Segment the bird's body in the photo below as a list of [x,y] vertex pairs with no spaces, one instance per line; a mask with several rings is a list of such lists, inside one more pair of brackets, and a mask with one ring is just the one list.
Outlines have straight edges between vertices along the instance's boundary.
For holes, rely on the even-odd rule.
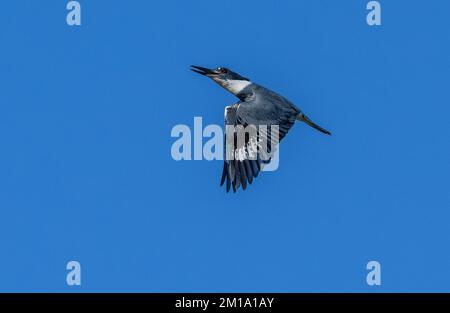
[[[247,183],[251,184],[258,175],[264,165],[269,162],[278,142],[282,140],[296,121],[302,121],[324,133],[330,135],[328,131],[315,124],[297,107],[291,102],[282,96],[262,86],[251,82],[246,78],[225,68],[219,68],[212,70],[197,66],[193,66],[193,71],[209,77],[239,98],[239,102],[225,108],[225,125],[235,127],[239,126],[244,127],[253,126],[257,131],[253,134],[244,134],[242,142],[238,139],[240,131],[234,131],[233,138],[227,138],[230,134],[226,134],[225,142],[231,141],[232,153],[226,153],[221,183],[226,183],[227,192],[232,188],[234,192],[241,186],[246,189]],[[262,150],[260,144],[262,136],[266,136],[266,151]],[[271,131],[275,127],[279,128],[277,132]],[[252,151],[257,151],[253,157]],[[232,154],[233,158],[228,157]]]

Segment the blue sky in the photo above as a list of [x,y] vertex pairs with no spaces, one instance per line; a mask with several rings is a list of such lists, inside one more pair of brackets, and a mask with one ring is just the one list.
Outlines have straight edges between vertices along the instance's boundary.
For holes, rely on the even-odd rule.
[[[2,3],[0,14],[0,248],[0,291],[140,291],[200,291],[308,292],[315,291],[450,291],[450,200],[449,185],[450,169],[449,122],[450,26],[448,1],[382,1],[382,27],[369,27],[366,23],[366,1],[146,1],[82,1],[82,26],[68,27],[64,0],[32,1],[21,0]],[[334,132],[330,138],[298,123],[282,143],[280,169],[261,175],[247,191],[228,195],[218,186],[223,164],[219,161],[195,161],[175,162],[171,157],[171,128],[177,124],[193,125],[193,116],[202,116],[204,124],[223,124],[223,107],[236,101],[233,96],[188,69],[191,64],[211,67],[226,66],[288,97],[315,121]],[[366,284],[366,263],[372,259],[382,263],[382,286],[371,287]],[[66,286],[66,265],[72,259],[82,263],[82,286]]]

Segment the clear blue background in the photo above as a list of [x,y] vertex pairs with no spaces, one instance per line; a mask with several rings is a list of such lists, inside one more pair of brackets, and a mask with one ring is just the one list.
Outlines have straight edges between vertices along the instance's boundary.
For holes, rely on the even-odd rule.
[[[450,291],[450,135],[449,118],[450,32],[449,1],[382,1],[382,27],[368,27],[366,0],[336,1],[82,1],[82,27],[68,27],[64,0],[36,1],[2,1],[0,13],[0,291],[180,291],[265,291],[269,292],[334,291]],[[330,138],[298,123],[282,143],[280,170],[261,175],[247,191],[228,195],[219,185],[222,161],[173,161],[170,155],[172,126],[179,124],[193,125],[193,116],[202,116],[205,124],[223,124],[223,107],[236,101],[233,96],[187,68],[192,64],[210,67],[226,66],[288,97],[316,121],[333,132]],[[82,287],[66,286],[66,262],[77,259],[82,265]],[[369,287],[366,283],[366,263],[374,259],[382,264],[382,287]]]

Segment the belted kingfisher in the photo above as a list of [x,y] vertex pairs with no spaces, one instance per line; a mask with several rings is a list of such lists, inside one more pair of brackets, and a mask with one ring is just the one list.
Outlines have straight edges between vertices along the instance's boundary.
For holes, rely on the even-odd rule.
[[[278,140],[281,141],[296,121],[301,121],[327,135],[331,135],[331,133],[323,128],[312,122],[303,112],[287,99],[280,95],[260,85],[253,83],[248,79],[229,69],[224,67],[220,67],[215,69],[210,69],[198,66],[191,66],[191,70],[195,72],[208,77],[225,89],[235,95],[239,100],[238,102],[225,108],[225,125],[242,126],[254,125],[257,127],[261,125],[266,125],[267,127],[278,126]],[[244,191],[247,186],[247,181],[250,185],[258,175],[262,168],[262,166],[270,161],[270,157],[265,159],[261,158],[261,152],[257,151],[257,158],[249,158],[246,150],[245,156],[234,159],[229,159],[225,158],[222,176],[220,185],[222,186],[226,180],[226,189],[228,193],[232,186],[234,193],[241,185]],[[238,152],[241,147],[237,146],[236,138],[234,138],[234,152]],[[245,136],[245,146],[253,139]],[[227,139],[225,133],[225,143]]]

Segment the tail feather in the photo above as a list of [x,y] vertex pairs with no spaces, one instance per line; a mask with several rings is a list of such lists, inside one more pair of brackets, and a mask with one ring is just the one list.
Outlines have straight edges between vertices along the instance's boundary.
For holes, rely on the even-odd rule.
[[330,135],[331,135],[331,132],[321,127],[310,120],[307,116],[302,113],[301,113],[297,116],[297,120],[300,121],[304,122],[308,125],[325,134]]

